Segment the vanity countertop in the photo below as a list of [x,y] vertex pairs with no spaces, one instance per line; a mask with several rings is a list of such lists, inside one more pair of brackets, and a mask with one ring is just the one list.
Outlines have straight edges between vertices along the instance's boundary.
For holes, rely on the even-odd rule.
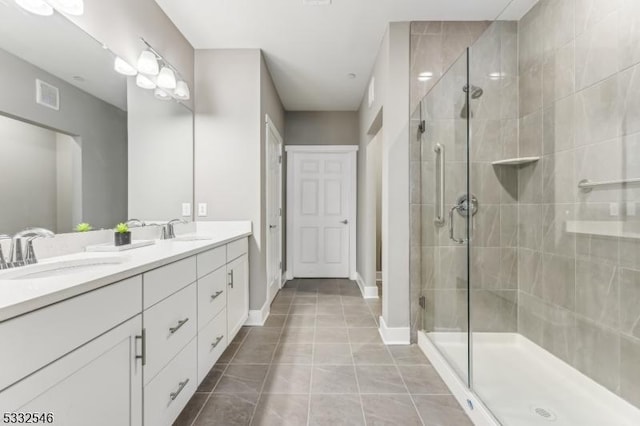
[[[122,263],[103,265],[96,269],[51,277],[13,280],[0,278],[0,322],[96,289],[140,274],[151,270],[251,235],[251,222],[244,221],[240,222],[197,222],[195,235],[207,240],[184,241],[160,240],[155,244],[120,253],[108,253],[109,257],[122,257]],[[40,264],[95,257],[104,257],[105,253],[92,253],[82,252],[42,260]]]

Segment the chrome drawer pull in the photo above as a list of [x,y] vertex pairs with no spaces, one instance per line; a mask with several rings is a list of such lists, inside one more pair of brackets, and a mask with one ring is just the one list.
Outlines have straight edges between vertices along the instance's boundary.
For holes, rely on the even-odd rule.
[[212,350],[217,347],[224,337],[224,335],[220,335],[222,336],[217,337],[215,342],[211,344],[211,350]]
[[177,391],[171,393],[170,396],[171,401],[175,400],[182,391],[185,388],[189,381],[189,379],[188,378],[181,382],[180,381]]
[[211,301],[215,300],[218,297],[224,292],[222,291],[217,291],[215,294],[211,295]]
[[176,332],[189,321],[189,319],[188,317],[178,322],[177,326],[169,328],[170,333],[173,334]]
[[232,289],[234,286],[234,272],[232,269],[228,274],[230,279],[229,284],[229,285]]

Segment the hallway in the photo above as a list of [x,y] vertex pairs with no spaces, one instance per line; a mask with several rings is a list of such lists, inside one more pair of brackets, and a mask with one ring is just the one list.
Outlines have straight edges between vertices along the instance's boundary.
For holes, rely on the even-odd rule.
[[346,425],[431,425],[454,426],[471,424],[434,369],[416,346],[384,346],[379,335],[376,320],[380,314],[380,299],[364,300],[356,283],[348,280],[332,279],[306,279],[289,281],[275,299],[265,327],[244,327],[199,388],[174,425],[220,426],[251,425],[263,426]]

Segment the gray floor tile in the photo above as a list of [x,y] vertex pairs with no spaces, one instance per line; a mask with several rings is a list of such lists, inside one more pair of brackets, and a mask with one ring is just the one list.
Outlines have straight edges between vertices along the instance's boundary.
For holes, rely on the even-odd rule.
[[351,345],[354,363],[360,365],[372,364],[375,365],[394,365],[394,362],[386,346],[382,344],[352,343]]
[[209,372],[200,384],[196,392],[212,392],[214,388],[222,376],[227,366],[226,364],[216,364]]
[[316,328],[334,328],[341,327],[346,328],[346,324],[344,316],[341,313],[336,315],[317,315],[316,324]]
[[229,363],[235,355],[240,347],[240,343],[231,343],[226,349],[221,356],[218,361],[218,363]]
[[343,316],[343,310],[342,306],[339,301],[336,303],[319,303],[317,307],[317,315]]
[[309,421],[309,426],[365,426],[362,408],[359,395],[311,395]]
[[415,394],[449,394],[450,392],[446,385],[432,366],[428,365],[400,365],[399,368],[401,374],[410,393]]
[[259,394],[262,388],[269,366],[267,365],[229,365],[229,366],[214,389],[214,393],[230,393],[253,394]]
[[[254,343],[244,342],[231,361],[231,364],[268,364],[271,362],[277,343]],[[249,335],[246,339],[250,339]]]
[[380,365],[359,365],[355,367],[361,393],[378,394],[388,393],[395,394],[402,394],[407,393],[406,388],[398,371],[396,366]]
[[249,425],[257,404],[258,398],[258,394],[212,394],[194,424],[196,426],[245,426]]
[[312,364],[313,350],[313,344],[309,343],[294,343],[279,343],[274,356],[273,361],[274,364]]
[[290,309],[289,314],[292,315],[315,315],[317,311],[317,305],[315,304],[293,304]]
[[315,394],[358,394],[358,388],[355,371],[352,365],[315,365],[313,369],[312,377],[311,392]]
[[371,328],[348,328],[349,339],[351,343],[383,343],[379,332],[378,328],[369,327]]
[[196,418],[202,408],[209,397],[209,393],[204,393],[196,392],[191,398],[176,420],[173,424],[173,426],[191,426],[193,422]]
[[310,391],[312,365],[293,365],[273,364],[268,373],[262,393],[293,394],[303,394],[311,392]]
[[473,424],[453,396],[443,395],[417,395],[413,397],[417,408],[421,416],[425,426],[472,426]]
[[272,304],[270,308],[271,315],[285,315],[289,313],[290,305],[290,304],[283,305],[281,304]]
[[315,330],[314,328],[285,328],[282,333],[280,339],[280,343],[313,343]]
[[307,304],[314,305],[318,303],[318,299],[317,295],[301,295],[299,296],[294,296],[292,303],[292,304],[296,305],[303,304]]
[[314,356],[313,360],[314,364],[330,364],[334,365],[343,364],[353,364],[351,349],[349,344],[316,344],[314,347]]
[[362,403],[367,425],[384,426],[423,426],[410,397],[406,395],[362,395]]
[[346,328],[317,328],[315,331],[315,343],[349,343],[349,336]]
[[267,319],[264,324],[264,327],[275,328],[282,328],[284,325],[287,317],[286,315],[282,315],[271,313]]
[[366,327],[370,328],[374,327],[378,328],[374,318],[371,314],[367,315],[345,315],[345,319],[348,327],[352,328],[355,327]]
[[428,365],[430,364],[428,360],[421,350],[417,345],[407,345],[403,346],[389,346],[389,349],[395,361],[399,365]]
[[310,316],[308,315],[288,315],[287,321],[285,325],[286,328],[311,328],[315,327],[316,319],[315,315]]
[[308,395],[287,395],[263,394],[261,397],[253,419],[251,423],[252,426],[303,426],[307,424],[309,397]]
[[252,327],[250,332],[244,340],[243,344],[258,343],[276,343],[279,339],[281,333],[281,329],[270,327]]

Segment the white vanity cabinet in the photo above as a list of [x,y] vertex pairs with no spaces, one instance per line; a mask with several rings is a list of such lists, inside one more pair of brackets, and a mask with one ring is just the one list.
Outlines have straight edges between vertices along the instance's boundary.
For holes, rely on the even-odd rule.
[[97,289],[0,323],[0,341],[4,342],[0,357],[0,412],[52,413],[54,424],[67,426],[104,425],[156,426],[172,424],[248,317],[248,238],[241,238],[223,245],[147,271],[139,275]]

